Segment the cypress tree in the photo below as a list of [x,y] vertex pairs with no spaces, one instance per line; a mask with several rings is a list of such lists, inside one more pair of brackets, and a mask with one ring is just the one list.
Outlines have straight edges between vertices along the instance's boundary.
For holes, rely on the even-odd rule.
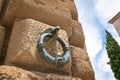
[[115,76],[117,80],[120,80],[120,46],[118,44],[108,31],[106,31],[106,35],[107,33],[106,38],[106,48],[108,56],[110,60],[110,62],[111,68],[114,73],[114,77]]

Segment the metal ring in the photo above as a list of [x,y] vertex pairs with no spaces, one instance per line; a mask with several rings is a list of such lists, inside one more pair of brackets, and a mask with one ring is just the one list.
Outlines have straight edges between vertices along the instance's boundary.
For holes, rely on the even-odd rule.
[[70,52],[69,48],[66,44],[62,39],[58,37],[57,39],[62,46],[63,47],[64,55],[65,56],[56,56],[55,58],[48,53],[45,48],[44,42],[45,38],[53,35],[52,33],[44,33],[43,35],[42,33],[38,41],[37,47],[40,54],[41,56],[42,54],[42,56],[46,61],[49,65],[50,64],[54,65],[59,68],[61,68],[69,62],[70,58]]

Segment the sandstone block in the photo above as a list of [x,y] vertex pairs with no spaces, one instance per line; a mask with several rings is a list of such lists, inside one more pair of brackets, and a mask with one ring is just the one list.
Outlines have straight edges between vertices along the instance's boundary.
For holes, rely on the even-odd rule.
[[1,65],[4,54],[2,52],[4,42],[5,36],[5,28],[1,26],[0,27],[0,63]]
[[71,46],[70,49],[71,49],[72,63],[72,76],[75,77],[81,78],[83,80],[95,80],[94,72],[91,65],[89,58],[86,51],[83,49],[77,47]]
[[85,40],[82,28],[82,25],[77,21],[73,20],[72,25],[71,23],[72,27],[72,35],[69,41],[70,41],[70,44],[77,47],[84,48],[85,46]]
[[73,77],[60,75],[50,74],[42,74],[44,73],[36,74],[29,71],[27,71],[23,69],[16,67],[11,66],[7,66],[3,65],[5,66],[0,66],[0,80],[81,80],[81,79]]
[[6,11],[5,18],[4,16],[3,24],[7,26],[12,26],[16,18],[26,19],[27,18],[31,18],[35,20],[37,20],[44,23],[48,24],[52,26],[61,26],[62,29],[66,31],[69,37],[72,35],[72,29],[71,24],[70,26],[72,20],[71,15],[71,14],[70,10],[66,7],[65,8],[65,4],[62,4],[64,3],[58,0],[10,0],[8,6],[7,10]]
[[24,70],[20,68],[9,66],[0,66],[0,80],[43,80],[44,78],[35,74],[32,73],[28,71]]
[[[16,21],[12,31],[8,47],[7,54],[5,61],[5,64],[17,66],[24,68],[24,69],[38,71],[45,72],[49,73],[47,72],[59,73],[66,74],[70,74],[71,70],[71,61],[61,69],[60,70],[54,66],[51,65],[46,63],[42,58],[40,55],[40,54],[37,49],[37,45],[38,39],[40,35],[40,33],[44,31],[44,30],[49,28],[52,27],[52,26],[45,24],[41,22],[36,21],[31,19],[27,19],[20,21]],[[58,42],[57,43],[53,48],[52,45],[53,44],[46,45],[46,48],[49,53],[53,56],[57,55],[56,54],[56,52],[61,52],[61,54],[63,50],[62,49],[61,44],[60,46]],[[63,38],[63,41],[67,43],[67,45],[69,45],[68,41],[68,37],[66,32],[62,30],[61,31],[60,29],[58,37],[59,36],[62,40]]]
[[72,18],[72,19],[77,20],[78,20],[78,15],[77,10],[75,5],[74,0],[60,0],[67,4],[68,4],[70,5],[66,5],[70,10]]

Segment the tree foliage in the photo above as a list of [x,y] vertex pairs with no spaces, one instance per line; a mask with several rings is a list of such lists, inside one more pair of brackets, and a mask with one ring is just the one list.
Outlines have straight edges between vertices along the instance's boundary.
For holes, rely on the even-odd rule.
[[114,77],[115,76],[117,80],[120,80],[120,46],[118,44],[108,31],[106,31],[107,35],[106,36],[106,47],[108,55],[108,56],[110,59],[110,64],[112,69],[114,73]]

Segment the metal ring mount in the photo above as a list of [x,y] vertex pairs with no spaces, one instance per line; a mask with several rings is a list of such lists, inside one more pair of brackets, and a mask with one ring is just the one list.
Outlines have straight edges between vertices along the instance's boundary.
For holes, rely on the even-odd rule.
[[40,38],[39,38],[37,46],[39,53],[40,51],[40,55],[42,55],[42,56],[46,61],[48,64],[51,64],[59,68],[61,68],[69,62],[70,58],[70,52],[69,48],[66,44],[62,39],[58,37],[57,40],[58,42],[59,40],[59,42],[62,46],[63,47],[64,55],[63,56],[61,55],[56,56],[55,58],[48,53],[45,48],[44,41],[46,37],[49,37],[53,35],[52,33],[43,33],[45,34],[41,34]]

